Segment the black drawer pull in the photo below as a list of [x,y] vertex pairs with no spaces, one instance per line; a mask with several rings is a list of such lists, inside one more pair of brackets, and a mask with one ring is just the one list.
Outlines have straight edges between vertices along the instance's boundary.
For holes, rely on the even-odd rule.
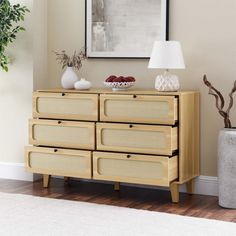
[[133,128],[133,125],[129,125],[129,128]]
[[56,149],[54,149],[54,152],[58,152],[58,150]]
[[65,93],[62,93],[62,96],[65,96]]
[[137,98],[137,95],[133,95],[133,98]]
[[127,158],[131,158],[131,155],[127,155]]
[[63,122],[59,121],[58,120],[58,124],[61,124]]

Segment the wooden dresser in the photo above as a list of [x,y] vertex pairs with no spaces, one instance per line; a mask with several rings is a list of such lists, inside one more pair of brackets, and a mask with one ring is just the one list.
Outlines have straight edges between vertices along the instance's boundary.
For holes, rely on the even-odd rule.
[[120,182],[137,184],[170,187],[173,202],[179,202],[179,185],[187,183],[187,189],[190,194],[194,187],[194,178],[199,175],[199,92],[191,91],[160,93],[154,90],[133,90],[114,92],[107,90],[91,90],[87,91],[59,90],[41,90],[33,93],[33,118],[29,122],[29,143],[34,146],[25,147],[26,171],[43,174],[45,188],[49,186],[50,175],[101,180],[114,181],[116,190],[118,190]]

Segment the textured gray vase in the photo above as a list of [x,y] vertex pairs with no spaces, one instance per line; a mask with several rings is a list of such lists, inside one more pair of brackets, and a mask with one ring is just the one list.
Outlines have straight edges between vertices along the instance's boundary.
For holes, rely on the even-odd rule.
[[218,169],[219,189],[219,205],[226,208],[236,208],[236,129],[225,129],[220,131],[219,135],[218,144]]

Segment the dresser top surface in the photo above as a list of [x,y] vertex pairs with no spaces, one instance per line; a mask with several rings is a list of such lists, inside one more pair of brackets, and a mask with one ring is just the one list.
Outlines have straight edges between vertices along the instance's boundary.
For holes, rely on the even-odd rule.
[[91,94],[131,94],[150,95],[168,95],[177,96],[187,94],[199,93],[199,91],[186,91],[168,92],[160,92],[156,90],[136,89],[131,89],[124,91],[113,91],[110,89],[95,88],[87,90],[78,90],[72,89],[70,90],[66,89],[56,88],[54,89],[47,89],[37,90],[37,92],[52,93],[64,93]]

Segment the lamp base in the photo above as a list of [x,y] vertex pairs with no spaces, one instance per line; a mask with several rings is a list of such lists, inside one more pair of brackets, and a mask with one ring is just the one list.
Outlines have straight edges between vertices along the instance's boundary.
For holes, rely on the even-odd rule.
[[178,76],[172,74],[168,72],[166,72],[162,75],[158,75],[156,78],[155,85],[155,89],[159,91],[163,91],[169,92],[178,91],[180,87]]

